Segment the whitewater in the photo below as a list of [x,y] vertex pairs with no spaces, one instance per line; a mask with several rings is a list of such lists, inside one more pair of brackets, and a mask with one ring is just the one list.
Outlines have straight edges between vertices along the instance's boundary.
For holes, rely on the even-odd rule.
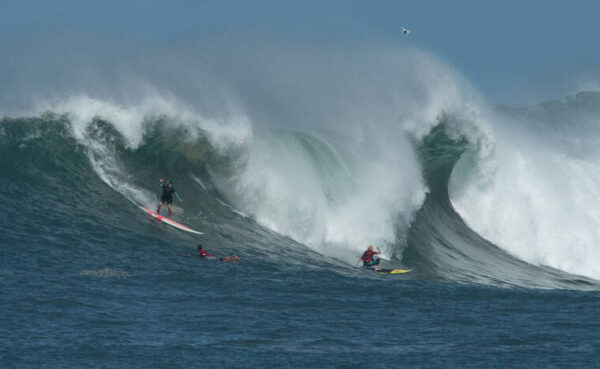
[[[463,367],[496,352],[511,361],[513,344],[523,355],[519,364],[539,362],[527,349],[542,344],[564,356],[547,356],[547,365],[573,364],[570,347],[560,340],[539,337],[510,342],[511,319],[522,323],[521,334],[528,335],[545,320],[556,321],[547,335],[557,337],[564,325],[575,327],[574,335],[595,339],[588,325],[568,314],[555,316],[552,306],[541,308],[545,300],[562,301],[591,322],[600,282],[600,155],[599,148],[600,91],[584,91],[528,107],[491,105],[463,75],[425,51],[388,45],[360,45],[333,48],[322,45],[252,44],[220,39],[191,45],[132,51],[115,61],[100,47],[92,57],[74,47],[69,75],[55,73],[58,65],[54,44],[20,46],[19,56],[2,62],[12,73],[4,76],[0,99],[0,138],[2,262],[0,269],[10,312],[2,322],[14,332],[5,352],[6,363],[41,364],[37,358],[14,350],[40,349],[59,366],[88,365],[96,341],[118,356],[105,358],[104,364],[149,365],[136,359],[148,354],[158,366],[168,367],[170,355],[179,355],[183,367],[197,363],[191,352],[199,340],[228,357],[211,362],[218,367],[245,363],[251,367],[268,365],[258,353],[306,353],[302,367],[338,363],[341,348],[360,356],[362,339],[381,347],[386,363],[402,353],[410,365],[440,365],[427,359],[431,351],[448,349],[451,366]],[[158,178],[171,178],[184,202],[175,202],[173,219],[205,233],[194,237],[152,222],[136,205],[154,208],[159,200]],[[355,318],[368,305],[395,319],[395,330],[409,329],[409,322],[420,321],[413,329],[427,343],[422,346]],[[354,266],[358,258],[369,244],[381,247],[384,266],[412,268],[413,272],[391,280]],[[197,243],[219,255],[235,253],[243,259],[241,265],[199,264],[193,256]],[[434,323],[455,322],[457,331],[428,341],[432,303],[442,311]],[[43,313],[54,315],[61,326],[54,341],[48,337],[52,324],[40,328],[16,323]],[[512,318],[486,318],[485,305],[502,299],[499,309]],[[483,356],[458,358],[447,345],[450,340]],[[44,68],[29,68],[34,51],[47,56]],[[87,342],[82,347],[67,341],[79,329]],[[497,337],[479,351],[474,344],[488,333]],[[19,284],[30,290],[46,290],[42,297],[21,295]],[[598,349],[592,344],[579,357],[582,366]],[[102,332],[127,349],[118,349],[92,332]],[[360,334],[350,328],[331,331],[331,320],[345,327],[360,325]],[[473,328],[473,321],[487,321],[490,333]],[[149,327],[137,317],[148,313],[158,325]],[[66,346],[73,349],[71,359],[59,355]],[[32,340],[17,339],[28,331],[37,332]],[[277,357],[276,365],[289,365],[286,355]],[[84,325],[80,328],[72,325],[73,315]],[[197,293],[193,285],[202,285],[206,295]],[[508,348],[494,351],[498,342]]]

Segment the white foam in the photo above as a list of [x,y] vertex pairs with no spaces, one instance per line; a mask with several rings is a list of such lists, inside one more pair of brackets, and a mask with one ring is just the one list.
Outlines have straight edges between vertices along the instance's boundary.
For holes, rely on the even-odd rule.
[[129,272],[108,268],[94,270],[88,269],[80,271],[80,275],[85,276],[101,277],[108,278],[127,278],[131,275]]

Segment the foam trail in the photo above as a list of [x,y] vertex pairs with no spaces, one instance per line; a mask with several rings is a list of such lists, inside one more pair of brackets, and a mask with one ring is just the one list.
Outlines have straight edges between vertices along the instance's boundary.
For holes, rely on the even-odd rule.
[[205,191],[207,191],[207,188],[203,181],[201,179],[194,175],[190,175],[190,176],[197,184],[201,186],[201,188]]
[[248,218],[249,217],[248,214],[242,212],[236,209],[229,204],[219,199],[217,199],[217,203],[226,208],[232,212],[244,218]]

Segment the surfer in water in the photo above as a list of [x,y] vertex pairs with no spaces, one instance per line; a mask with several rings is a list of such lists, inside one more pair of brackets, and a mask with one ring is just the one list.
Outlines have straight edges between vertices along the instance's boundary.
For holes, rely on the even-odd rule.
[[[199,244],[197,247],[198,253],[199,258],[212,258],[212,259],[216,258],[216,257],[210,254],[205,250],[204,250],[202,245]],[[227,262],[234,261],[239,262],[241,261],[239,257],[236,255],[230,255],[219,259],[222,260],[220,261]]]
[[168,217],[171,218],[172,212],[173,193],[179,201],[183,201],[179,196],[175,190],[173,186],[173,182],[169,179],[166,185],[163,184],[163,180],[161,177],[160,182],[160,186],[162,189],[162,195],[157,207],[156,213],[160,214],[160,210],[164,202],[166,202],[168,207]]
[[381,251],[379,247],[377,247],[377,252],[373,251],[373,246],[369,245],[367,249],[358,260],[357,265],[362,261],[363,263],[363,267],[374,267],[375,270],[379,270],[379,266],[380,260],[379,258],[375,258],[374,255],[381,254]]

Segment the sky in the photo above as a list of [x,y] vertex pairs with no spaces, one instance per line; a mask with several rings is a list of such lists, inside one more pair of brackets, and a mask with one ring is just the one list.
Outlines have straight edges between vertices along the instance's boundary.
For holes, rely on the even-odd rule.
[[[526,103],[570,94],[582,89],[597,88],[600,75],[600,21],[600,2],[583,0],[569,1],[554,0],[482,1],[469,0],[443,1],[424,0],[416,1],[312,1],[255,0],[251,1],[202,1],[180,0],[167,1],[145,0],[96,1],[58,0],[54,1],[0,0],[0,43],[56,33],[83,34],[101,38],[126,40],[131,43],[167,43],[219,35],[268,35],[291,41],[337,43],[368,42],[407,45],[418,48],[434,55],[460,72],[492,103]],[[408,37],[400,36],[403,25],[412,31]]]

